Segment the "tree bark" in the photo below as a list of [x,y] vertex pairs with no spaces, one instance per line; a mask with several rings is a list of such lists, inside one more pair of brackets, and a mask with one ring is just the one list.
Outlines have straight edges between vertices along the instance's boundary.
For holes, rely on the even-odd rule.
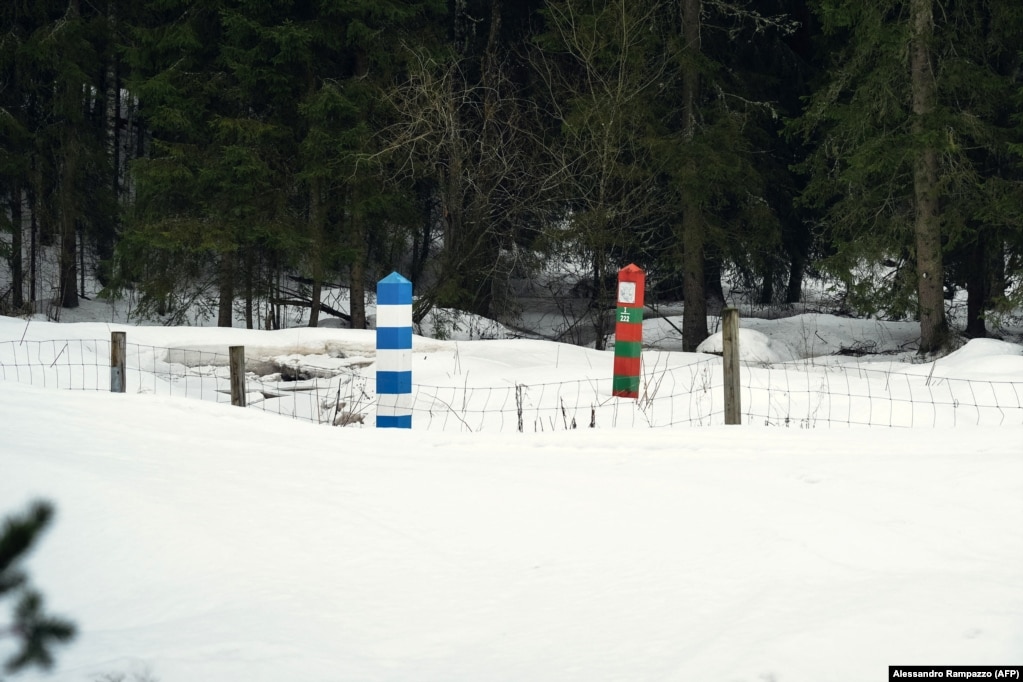
[[[700,208],[687,188],[682,187],[682,197],[681,236],[683,244],[683,288],[685,304],[683,318],[683,351],[692,352],[708,336],[707,325],[707,309],[704,282],[704,267],[705,233]],[[687,58],[682,72],[682,112],[683,138],[687,143],[694,137],[696,124],[696,102],[699,86],[699,76],[694,58]],[[698,55],[701,50],[701,0],[682,0],[682,32],[686,50],[689,55]]]
[[934,27],[932,0],[911,0],[912,36],[910,50],[910,61],[913,115],[912,129],[918,145],[914,166],[916,266],[921,338],[919,353],[924,354],[939,351],[948,345],[948,328],[944,310],[943,283],[943,265],[938,186],[938,152],[933,141],[927,139],[928,119],[934,111],[936,98],[936,83],[930,48]]
[[613,331],[611,318],[607,314],[608,309],[614,303],[607,292],[605,284],[607,278],[605,257],[603,257],[604,249],[600,249],[592,258],[593,288],[591,296],[590,309],[595,337],[595,350],[606,350],[608,338]]
[[986,338],[987,332],[984,315],[987,304],[989,300],[990,276],[986,268],[988,257],[986,245],[987,240],[982,235],[978,234],[976,242],[971,246],[967,259],[966,286],[967,290],[967,318],[965,334],[970,338]]
[[363,329],[367,328],[365,297],[365,269],[367,257],[366,236],[362,217],[352,215],[352,235],[354,251],[354,257],[350,267],[350,328],[355,329]]
[[411,255],[410,278],[413,283],[420,282],[424,279],[427,264],[430,260],[431,252],[430,248],[434,230],[438,222],[438,207],[442,204],[438,201],[436,186],[422,179],[417,185],[417,193],[421,210],[421,222],[412,233],[412,250]]
[[[79,159],[82,143],[79,119],[84,108],[82,83],[72,76],[62,80],[59,86],[62,113],[70,119],[64,125],[59,135],[59,141],[57,165],[59,169],[58,188],[58,221],[60,240],[58,298],[61,308],[75,308],[79,305],[78,294],[77,233],[79,208],[76,195],[79,172]],[[73,0],[69,4],[67,14],[68,20],[77,20],[80,15],[79,1]]]
[[245,251],[245,320],[247,329],[254,329],[254,269],[254,247],[248,247]]
[[[120,125],[121,114],[120,101],[120,78],[117,55],[111,50],[106,67],[105,118],[107,153],[110,161],[112,174],[112,188],[115,201],[120,199]],[[108,5],[108,13],[107,18],[111,35],[116,35],[117,19],[116,11],[117,3],[111,0]]]
[[[119,206],[121,198],[121,170],[122,166],[120,157],[121,125],[120,71],[118,57],[114,49],[106,57],[105,81],[104,122],[106,138],[106,153],[109,160],[111,176],[110,186],[114,204]],[[105,287],[109,284],[112,274],[112,264],[116,239],[116,226],[111,224],[100,226],[95,232],[95,247],[99,263],[95,270],[95,275],[100,284]],[[108,29],[111,36],[117,36],[117,0],[109,0],[107,16]],[[112,223],[114,216],[109,216]]]
[[37,294],[37,273],[38,239],[39,228],[38,221],[38,206],[35,199],[35,193],[30,187],[29,194],[30,220],[29,283],[30,290],[29,299],[34,305],[38,299]]
[[61,170],[59,197],[60,253],[59,259],[60,267],[58,289],[60,307],[75,308],[79,305],[78,297],[77,230],[76,209],[74,197],[74,189],[77,167],[77,142],[70,133],[66,133],[62,147]]
[[762,278],[762,285],[759,297],[759,302],[761,305],[768,306],[772,305],[774,301],[775,268],[773,264],[769,264],[764,267]]
[[317,327],[319,323],[320,304],[322,295],[324,232],[324,222],[325,218],[322,197],[322,178],[314,177],[311,182],[309,197],[309,214],[312,249],[311,250],[311,266],[312,286],[310,294],[311,300],[310,313],[308,327]]
[[[708,303],[708,314],[718,316],[724,307],[725,299],[722,283],[723,269],[721,256],[717,253],[709,253],[705,246],[703,263],[704,279],[704,298]],[[713,302],[714,309],[710,309]]]
[[987,291],[988,305],[1005,297],[1006,291],[1006,281],[1005,244],[1001,238],[992,240],[986,254],[987,258],[984,269],[988,277]]
[[16,310],[20,310],[24,305],[24,274],[23,261],[22,190],[20,184],[15,181],[11,189],[10,207],[12,230],[11,254],[9,261],[12,278],[12,307]]
[[805,268],[805,262],[801,254],[793,254],[790,267],[785,302],[789,304],[795,304],[800,302],[802,294],[802,287]]
[[82,296],[85,296],[86,286],[86,264],[85,260],[86,250],[86,244],[85,231],[81,222],[82,221],[78,221],[77,228],[77,249],[78,263],[79,291]]
[[221,254],[219,277],[218,327],[233,327],[234,280],[234,254],[229,252]]
[[319,323],[320,304],[322,299],[322,280],[320,276],[313,275],[310,293],[311,306],[310,304],[310,314],[308,324],[309,327],[317,327]]

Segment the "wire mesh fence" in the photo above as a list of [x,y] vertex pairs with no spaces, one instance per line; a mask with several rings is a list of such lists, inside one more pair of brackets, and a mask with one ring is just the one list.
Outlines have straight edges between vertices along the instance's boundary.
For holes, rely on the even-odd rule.
[[[978,381],[935,376],[918,365],[888,370],[852,366],[818,365],[807,362],[772,365],[741,364],[740,373],[742,423],[793,428],[855,426],[916,427],[973,425],[988,426],[1023,425],[1023,382]],[[528,384],[511,380],[496,386],[413,384],[411,399],[414,430],[542,432],[583,428],[618,428],[701,426],[724,424],[723,375],[720,358],[693,356],[693,362],[679,366],[645,368],[637,400],[612,397],[612,377]],[[246,366],[245,401],[247,407],[314,423],[344,426],[373,426],[375,416],[375,373],[359,367],[318,372],[300,364],[256,359]],[[219,349],[154,347],[129,343],[126,347],[126,392],[191,398],[224,403],[231,403],[229,354]],[[0,379],[49,388],[110,391],[110,340],[80,340],[0,342]]]
[[743,416],[746,423],[810,428],[818,426],[881,426],[898,427],[979,425],[986,426],[1023,425],[1023,383],[970,380],[935,376],[921,372],[919,368],[887,370],[845,366],[814,365],[806,363],[787,363],[766,367],[744,365],[743,373]]
[[[227,352],[194,348],[168,348],[127,343],[125,362],[125,386],[127,392],[191,398],[231,404],[230,358]],[[107,340],[65,340],[61,341],[14,341],[0,343],[0,380],[27,383],[48,388],[109,391],[111,386],[111,370],[109,362],[111,342]],[[246,404],[265,411],[313,422],[325,421],[328,409],[320,404],[325,403],[331,390],[336,391],[345,378],[356,379],[354,375],[339,378],[331,376],[301,379],[280,371],[265,376],[254,373],[246,374]]]
[[612,377],[568,381],[532,384],[510,382],[506,386],[483,387],[413,385],[413,425],[444,430],[545,432],[580,428],[661,427],[722,423],[723,409],[720,393],[720,367],[715,379],[713,361],[705,360],[693,364],[644,376],[638,400],[612,396]]

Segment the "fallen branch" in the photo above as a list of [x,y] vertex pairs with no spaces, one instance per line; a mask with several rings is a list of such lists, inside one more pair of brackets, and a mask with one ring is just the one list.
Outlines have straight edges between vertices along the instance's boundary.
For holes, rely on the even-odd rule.
[[[312,303],[311,299],[272,299],[272,303],[276,305],[281,305],[312,308]],[[351,316],[336,309],[320,301],[319,306],[320,311],[351,323]]]

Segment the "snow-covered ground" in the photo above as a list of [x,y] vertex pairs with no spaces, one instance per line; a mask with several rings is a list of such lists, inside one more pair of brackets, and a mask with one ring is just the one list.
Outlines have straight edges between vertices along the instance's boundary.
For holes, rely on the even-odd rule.
[[[888,664],[1019,664],[1023,651],[1023,346],[1000,341],[973,341],[948,357],[921,363],[906,350],[917,332],[913,325],[804,314],[782,320],[744,320],[744,427],[719,427],[719,357],[666,350],[646,353],[645,405],[610,397],[611,353],[535,340],[414,340],[413,373],[432,409],[415,413],[413,431],[372,429],[373,334],[339,329],[293,329],[276,332],[0,319],[0,393],[0,516],[41,497],[55,502],[59,518],[26,566],[53,610],[76,620],[80,633],[51,674],[25,673],[19,680],[160,682],[293,680],[566,681],[860,682],[885,678]],[[303,368],[314,423],[347,377],[364,377],[366,423],[341,429],[225,405],[223,355],[229,345],[246,345],[255,407],[282,400],[264,381],[284,366]],[[107,393],[110,331],[126,330],[138,365],[124,394]],[[670,320],[648,320],[643,334],[670,349]],[[540,386],[574,387],[556,390],[549,412]],[[918,428],[859,427],[855,424],[904,423]],[[522,386],[524,409],[514,405],[516,386]],[[10,604],[0,603],[1,628]]]

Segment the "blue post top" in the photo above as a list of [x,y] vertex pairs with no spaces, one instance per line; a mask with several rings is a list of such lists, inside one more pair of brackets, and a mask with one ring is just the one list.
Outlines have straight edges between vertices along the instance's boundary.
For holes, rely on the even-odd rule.
[[393,272],[381,280],[377,284],[377,301],[378,305],[412,305],[412,283],[397,272]]

